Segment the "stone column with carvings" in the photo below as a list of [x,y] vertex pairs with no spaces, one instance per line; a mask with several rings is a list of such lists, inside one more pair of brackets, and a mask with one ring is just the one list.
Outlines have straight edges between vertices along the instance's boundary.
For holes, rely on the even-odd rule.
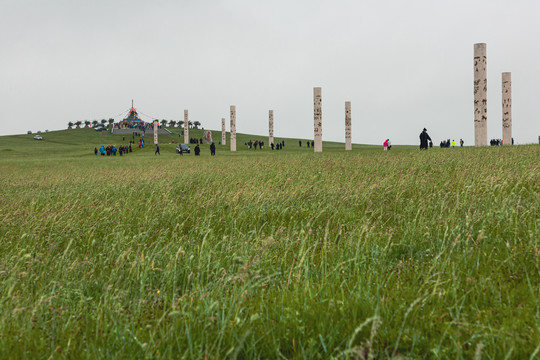
[[487,146],[487,140],[487,68],[486,43],[474,44],[474,124],[475,146]]
[[184,144],[189,144],[189,128],[188,113],[188,109],[184,110]]
[[154,144],[158,144],[158,128],[159,124],[158,120],[154,120],[153,124],[154,136]]
[[226,131],[225,118],[223,118],[221,119],[222,125],[222,142],[221,140],[222,145],[226,145]]
[[230,151],[235,152],[236,150],[236,107],[232,105],[230,107]]
[[320,87],[315,87],[314,90],[314,152],[322,152],[322,91]]
[[511,72],[503,72],[502,75],[502,135],[503,145],[512,145],[512,108],[511,85]]
[[349,101],[345,102],[345,150],[352,150],[351,135],[351,103],[352,102]]
[[269,137],[268,146],[271,146],[272,143],[274,143],[274,117],[273,110],[269,110]]

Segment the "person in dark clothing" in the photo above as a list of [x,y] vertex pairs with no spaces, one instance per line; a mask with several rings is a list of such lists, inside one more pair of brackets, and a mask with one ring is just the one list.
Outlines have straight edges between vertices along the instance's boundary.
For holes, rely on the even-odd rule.
[[421,151],[423,149],[427,150],[428,148],[428,140],[430,141],[432,140],[428,134],[426,129],[425,127],[419,136],[420,140],[420,147]]
[[429,143],[429,147],[432,148],[433,148],[433,143],[430,139]]
[[213,141],[210,146],[211,155],[215,155],[215,151],[216,149],[215,144]]
[[463,139],[460,139],[460,146],[463,147],[464,143]]
[[155,155],[160,155],[160,151],[159,146],[157,143],[156,146]]
[[195,156],[199,156],[200,154],[200,149],[199,144],[197,144],[194,149],[195,155]]
[[303,141],[299,140],[299,147],[302,147],[302,142]]
[[94,152],[94,153],[96,157],[98,152],[97,148],[98,147],[95,147]]
[[272,141],[271,145],[271,149],[274,150],[274,144]]
[[314,147],[314,142],[312,139],[311,144],[311,146]]
[[307,147],[310,148],[310,141],[307,141]]

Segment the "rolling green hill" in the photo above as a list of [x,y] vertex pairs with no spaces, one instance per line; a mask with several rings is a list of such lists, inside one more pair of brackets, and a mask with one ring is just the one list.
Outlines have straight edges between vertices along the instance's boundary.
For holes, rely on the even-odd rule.
[[[38,142],[32,138],[37,134],[4,136],[0,137],[0,152],[5,156],[33,156],[37,153],[45,153],[49,156],[75,157],[93,155],[94,148],[103,145],[128,145],[132,136],[111,134],[104,135],[91,129],[74,129],[70,130],[53,131],[40,134],[44,139]],[[159,141],[162,154],[175,152],[176,143],[183,143],[184,137],[179,135],[181,130],[177,128],[169,128],[173,135],[159,135]],[[313,148],[307,148],[305,139],[275,137],[275,142],[285,140],[285,152],[313,152]],[[269,137],[237,133],[237,154],[249,151],[244,144],[251,140],[257,139],[265,142],[264,152],[271,151],[268,142]],[[227,133],[227,145],[218,145],[221,138],[221,131],[212,131],[212,137],[217,147],[217,153],[229,153],[229,133]],[[344,143],[330,142],[323,142],[323,151],[335,151],[344,150]],[[382,149],[378,146],[353,144],[353,150]],[[190,137],[202,138],[204,130],[190,129]],[[209,155],[209,145],[200,145],[202,156]],[[145,141],[153,141],[153,132],[146,132]],[[150,153],[147,148],[144,152],[135,151],[135,154]],[[302,139],[303,146],[299,148],[298,143]],[[256,151],[252,148],[251,152]]]

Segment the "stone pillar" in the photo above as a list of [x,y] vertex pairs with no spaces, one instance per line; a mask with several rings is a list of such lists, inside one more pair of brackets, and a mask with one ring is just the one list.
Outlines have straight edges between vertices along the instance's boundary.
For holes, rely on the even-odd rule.
[[230,108],[230,151],[235,152],[236,150],[236,110],[235,106],[231,105]]
[[159,123],[156,119],[153,123],[154,137],[154,144],[158,144],[158,129]]
[[351,137],[351,103],[352,102],[349,101],[345,102],[345,150],[350,151],[348,150],[352,150]]
[[314,152],[322,152],[322,92],[320,87],[315,87],[314,90]]
[[226,145],[226,131],[225,118],[223,118],[221,119],[222,125],[222,142],[221,140],[222,145]]
[[486,146],[488,142],[487,141],[487,75],[486,68],[487,64],[486,47],[486,43],[481,43],[477,44],[474,44],[474,124],[475,146]]
[[269,110],[269,139],[268,146],[271,146],[272,143],[274,143],[274,117],[273,110]]
[[503,145],[512,145],[512,108],[511,85],[511,72],[503,72],[502,75],[502,135]]
[[184,144],[189,144],[189,130],[188,113],[188,109],[184,110]]

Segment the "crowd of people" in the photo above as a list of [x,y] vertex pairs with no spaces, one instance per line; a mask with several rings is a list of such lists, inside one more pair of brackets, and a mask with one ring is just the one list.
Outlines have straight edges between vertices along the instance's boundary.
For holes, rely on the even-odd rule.
[[278,144],[271,143],[271,149],[274,150],[274,149],[277,150],[282,150],[285,145],[285,141],[281,141],[281,142],[276,143]]
[[[446,140],[442,140],[440,143],[440,147],[443,148],[455,147],[456,145],[456,143],[454,139],[452,140],[448,139]],[[461,148],[462,146],[463,148],[464,143],[463,139],[460,139],[459,143]]]
[[[503,140],[501,139],[491,139],[490,141],[490,145],[493,146],[502,146],[503,144]],[[512,137],[512,145],[514,145],[514,140]]]
[[120,157],[132,151],[131,143],[129,146],[124,146],[116,147],[116,145],[100,146],[99,151],[96,146],[94,150],[94,155],[97,156],[99,152],[101,156],[116,156],[117,152],[118,153]]
[[136,129],[141,131],[152,130],[153,132],[153,123],[147,123],[143,121],[124,120],[117,123],[114,123],[114,128],[119,129]]
[[257,149],[258,146],[260,150],[262,150],[264,146],[264,142],[263,141],[255,140],[250,140],[244,144],[249,148],[247,149],[253,149],[251,148]]
[[[313,146],[314,148],[314,143],[313,139],[312,141],[307,140],[306,143],[308,148],[310,148],[310,144],[312,148]],[[299,147],[302,147],[302,142],[303,141],[299,140]]]
[[190,138],[189,141],[190,144],[203,144],[203,140],[201,137],[200,139],[194,138]]

